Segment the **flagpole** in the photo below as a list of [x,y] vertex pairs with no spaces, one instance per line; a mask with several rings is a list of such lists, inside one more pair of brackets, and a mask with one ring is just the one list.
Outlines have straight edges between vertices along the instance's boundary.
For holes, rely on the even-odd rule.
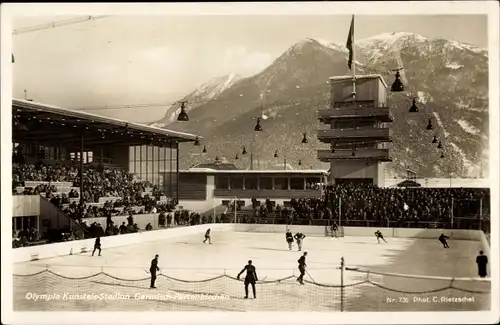
[[352,84],[352,93],[353,103],[355,103],[356,99],[356,62],[355,58],[356,58],[355,54],[355,50],[354,31],[354,16],[353,14],[352,21],[352,25],[353,25],[351,37],[352,41]]

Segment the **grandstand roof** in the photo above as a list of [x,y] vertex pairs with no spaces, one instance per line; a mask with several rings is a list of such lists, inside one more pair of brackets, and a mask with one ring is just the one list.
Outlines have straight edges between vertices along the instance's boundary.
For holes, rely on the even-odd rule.
[[13,142],[36,141],[41,144],[56,143],[61,143],[66,147],[74,146],[79,147],[81,142],[81,137],[83,133],[85,146],[116,143],[126,143],[132,145],[142,145],[150,143],[156,145],[166,144],[168,141],[189,142],[195,141],[196,137],[203,137],[192,134],[174,131],[92,114],[85,112],[19,99],[13,99],[12,103],[13,123]]
[[213,173],[222,174],[313,174],[317,175],[318,174],[326,175],[329,173],[325,170],[219,170],[207,168],[192,168],[188,170],[181,170],[178,172],[185,173],[198,173],[215,174]]

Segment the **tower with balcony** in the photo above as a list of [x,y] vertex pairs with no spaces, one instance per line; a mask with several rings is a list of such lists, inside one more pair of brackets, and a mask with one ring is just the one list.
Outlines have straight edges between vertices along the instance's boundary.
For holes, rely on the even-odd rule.
[[318,150],[318,160],[331,163],[329,182],[333,184],[350,183],[360,183],[384,186],[384,163],[391,161],[389,147],[391,141],[390,132],[390,124],[393,120],[386,103],[387,95],[387,85],[381,75],[365,75],[356,77],[355,90],[355,97],[353,86],[352,76],[342,76],[330,78],[329,82],[331,86],[331,103],[330,107],[318,111],[318,117],[321,123],[326,124],[326,128],[318,129],[318,138],[321,142],[330,144],[330,149]]

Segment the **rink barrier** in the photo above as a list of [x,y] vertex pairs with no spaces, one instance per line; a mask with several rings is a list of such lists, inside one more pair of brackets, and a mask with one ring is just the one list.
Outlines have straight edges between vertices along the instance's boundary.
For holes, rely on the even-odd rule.
[[[410,228],[390,228],[358,227],[342,227],[345,236],[363,237],[364,236],[374,236],[374,231],[379,230],[387,238],[407,238],[434,239],[438,238],[442,231],[441,229]],[[242,232],[269,233],[284,233],[288,225],[260,224],[235,224],[235,232]],[[452,230],[443,230],[446,235],[453,233],[452,238],[461,240],[484,241],[485,237],[483,232],[479,230],[472,230],[454,229]],[[289,225],[290,230],[294,233],[299,231],[306,235],[313,236],[325,236],[325,226],[293,225]]]
[[[287,225],[251,224],[207,224],[203,225],[190,226],[121,235],[102,237],[102,249],[131,245],[152,241],[182,237],[188,235],[204,233],[209,226],[213,231],[226,231],[260,233],[284,233],[286,229]],[[29,261],[32,260],[32,255],[37,255],[37,259],[43,259],[68,255],[73,254],[81,254],[83,250],[88,251],[88,247],[92,248],[94,244],[94,239],[81,240],[27,247],[17,248],[13,257],[13,263]],[[376,229],[380,230],[384,237],[389,238],[404,238],[437,239],[442,232],[438,229],[406,228],[374,228],[352,227],[343,227],[344,232],[344,236],[362,237],[365,236],[373,236]],[[452,239],[477,241],[481,243],[485,254],[489,256],[490,250],[487,240],[483,232],[479,230],[467,230],[455,229],[443,231],[447,235],[452,234]],[[290,225],[290,230],[295,233],[300,231],[307,236],[325,236],[325,226],[304,226]]]
[[[108,248],[127,246],[146,242],[176,238],[196,234],[204,234],[208,226],[214,231],[232,231],[235,225],[227,224],[208,224],[203,225],[165,229],[152,231],[129,234],[101,237],[101,246],[104,251]],[[71,255],[78,255],[94,246],[95,239],[87,239],[27,247],[16,248],[13,252],[13,263],[32,261],[35,255],[37,260],[64,256]]]

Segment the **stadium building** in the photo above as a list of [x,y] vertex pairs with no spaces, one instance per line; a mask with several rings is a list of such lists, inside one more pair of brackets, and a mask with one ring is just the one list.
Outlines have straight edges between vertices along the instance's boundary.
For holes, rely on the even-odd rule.
[[[175,199],[178,203],[179,195],[179,143],[192,142],[201,138],[195,135],[147,126],[54,106],[15,98],[12,103],[13,129],[13,140],[14,145],[13,162],[20,164],[34,164],[71,166],[80,172],[88,167],[103,168],[116,168],[130,171],[139,180],[146,181],[155,186],[166,189],[164,200]],[[14,195],[13,230],[17,231],[36,224],[39,230],[57,228],[67,225],[78,227],[76,223],[63,213],[49,204],[47,200],[37,195]],[[79,202],[87,184],[83,181],[76,188],[72,182],[49,182],[50,177],[55,175],[45,175],[49,178],[42,180],[30,180],[18,179],[13,181],[23,185],[14,187],[14,193],[22,193],[27,188],[34,188],[41,184],[49,184],[56,187],[57,191],[54,195],[76,191],[80,196],[71,200]],[[117,198],[101,197],[98,202],[104,202]]]

